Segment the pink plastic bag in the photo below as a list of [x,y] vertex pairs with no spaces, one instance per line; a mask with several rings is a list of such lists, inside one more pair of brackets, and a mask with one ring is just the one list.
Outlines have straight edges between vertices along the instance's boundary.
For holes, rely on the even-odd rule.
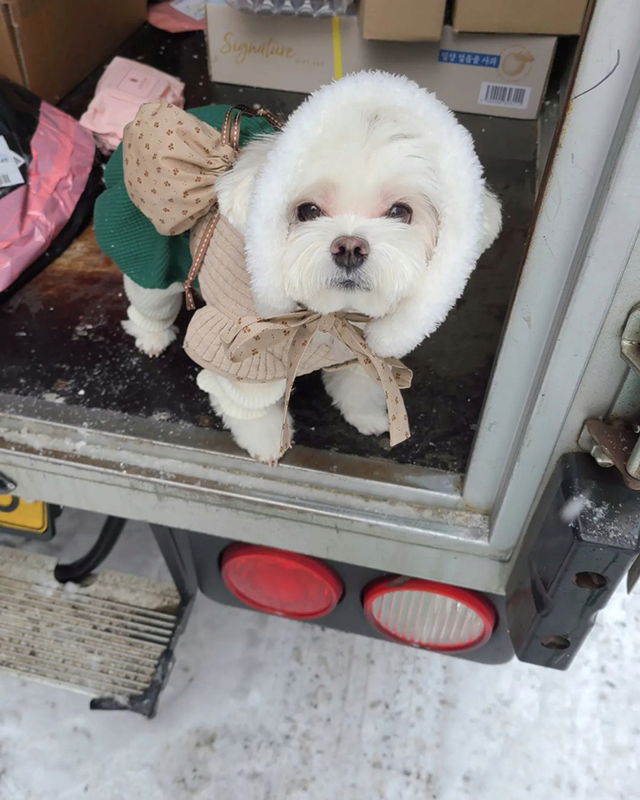
[[[14,170],[6,159],[0,167],[0,178],[6,177],[0,197],[0,293],[5,290],[38,258],[45,252],[70,219],[85,188],[94,162],[95,145],[91,135],[72,118],[22,89],[0,81],[0,131],[5,133],[0,143],[12,161]],[[18,145],[11,142],[18,135],[11,113],[19,102],[21,114],[25,115],[27,108],[33,107],[34,128],[29,140],[21,133],[22,153],[17,153]],[[6,120],[3,109],[7,111]]]
[[100,149],[106,152],[115,150],[121,141],[125,126],[134,119],[140,106],[148,102],[162,100],[176,105],[182,108],[184,104],[184,85],[180,80],[161,71],[135,61],[116,56],[108,66],[97,85],[96,92],[87,110],[80,119],[80,124],[94,133]]
[[200,30],[205,30],[205,18],[204,9],[205,3],[194,0],[166,0],[166,2],[149,5],[148,21],[153,26],[171,33],[186,32]]

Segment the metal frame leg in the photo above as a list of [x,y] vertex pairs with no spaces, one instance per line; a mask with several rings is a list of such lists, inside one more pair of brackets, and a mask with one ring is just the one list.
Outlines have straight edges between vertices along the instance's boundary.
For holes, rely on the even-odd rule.
[[151,529],[176,586],[184,602],[191,600],[198,592],[198,580],[195,565],[187,531],[152,524]]

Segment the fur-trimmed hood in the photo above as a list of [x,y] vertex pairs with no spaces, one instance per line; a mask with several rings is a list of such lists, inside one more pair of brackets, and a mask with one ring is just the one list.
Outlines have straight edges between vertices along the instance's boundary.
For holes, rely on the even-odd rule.
[[292,311],[295,305],[287,296],[278,263],[279,254],[287,240],[291,198],[287,197],[287,177],[305,169],[305,162],[309,157],[309,139],[322,128],[323,119],[337,108],[348,109],[351,105],[407,109],[422,126],[430,148],[428,154],[438,190],[437,206],[439,218],[437,243],[425,270],[419,290],[399,303],[393,312],[367,324],[366,335],[370,346],[378,355],[401,357],[413,349],[439,326],[462,293],[479,256],[500,231],[500,214],[498,201],[487,193],[481,165],[475,152],[471,136],[449,109],[433,95],[406,78],[379,72],[365,72],[348,76],[315,92],[293,113],[272,147],[253,184],[245,233],[247,264],[258,311],[266,316]]

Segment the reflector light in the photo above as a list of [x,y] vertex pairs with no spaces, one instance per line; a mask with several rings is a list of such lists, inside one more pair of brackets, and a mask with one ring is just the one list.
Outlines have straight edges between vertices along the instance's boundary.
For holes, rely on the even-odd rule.
[[398,577],[387,577],[373,582],[365,590],[363,600],[364,610],[370,624],[385,635],[399,642],[439,652],[460,652],[479,647],[487,642],[495,628],[496,611],[486,598],[471,591],[431,581]]
[[233,544],[225,550],[222,560],[222,577],[225,584],[235,597],[256,610],[300,620],[319,618],[331,612],[337,605],[344,591],[343,583],[337,574],[329,567],[316,559],[290,552],[255,545]]

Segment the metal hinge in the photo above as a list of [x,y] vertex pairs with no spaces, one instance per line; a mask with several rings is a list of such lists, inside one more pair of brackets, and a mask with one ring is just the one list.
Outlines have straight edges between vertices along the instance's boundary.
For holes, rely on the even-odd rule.
[[[621,336],[620,355],[629,367],[629,371],[605,420],[594,418],[586,420],[580,439],[580,445],[589,451],[597,463],[603,467],[614,467],[619,471],[626,486],[635,491],[640,491],[640,305],[636,305],[630,312]],[[627,576],[627,591],[631,592],[640,579],[640,555],[630,567]]]
[[633,490],[640,492],[640,304],[632,309],[622,333],[620,351],[621,356],[631,369],[606,420],[593,418],[586,421],[580,442],[592,455],[599,465],[605,467],[615,467],[620,473],[626,485]]

